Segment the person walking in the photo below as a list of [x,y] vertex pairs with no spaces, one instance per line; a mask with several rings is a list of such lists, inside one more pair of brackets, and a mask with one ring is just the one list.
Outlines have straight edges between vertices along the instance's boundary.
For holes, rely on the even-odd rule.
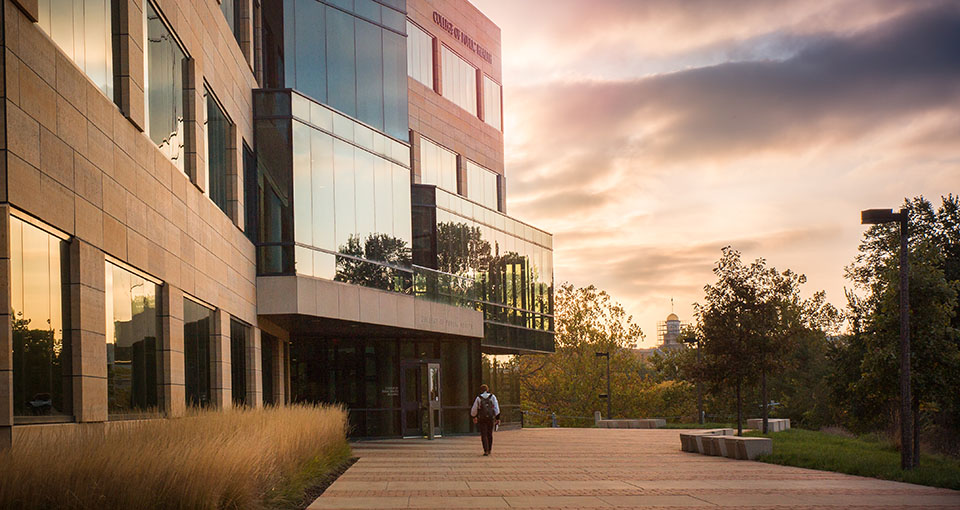
[[479,428],[485,457],[491,454],[494,428],[500,424],[500,409],[496,396],[489,392],[489,388],[486,384],[482,384],[480,388],[480,393],[476,398],[471,409],[471,414],[473,421]]

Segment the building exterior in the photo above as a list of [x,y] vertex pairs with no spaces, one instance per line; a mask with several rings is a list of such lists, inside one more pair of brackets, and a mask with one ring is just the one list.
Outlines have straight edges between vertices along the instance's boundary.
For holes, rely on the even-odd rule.
[[682,343],[678,341],[681,333],[686,324],[682,323],[677,315],[671,312],[666,318],[666,320],[658,322],[658,349],[678,349],[683,347]]
[[356,436],[398,436],[468,432],[471,428],[468,412],[486,357],[553,350],[552,238],[548,233],[506,216],[499,29],[465,0],[3,0],[3,180],[0,186],[0,296],[8,301],[0,317],[0,446],[40,430],[129,419],[180,416],[190,407],[325,402],[346,404]]

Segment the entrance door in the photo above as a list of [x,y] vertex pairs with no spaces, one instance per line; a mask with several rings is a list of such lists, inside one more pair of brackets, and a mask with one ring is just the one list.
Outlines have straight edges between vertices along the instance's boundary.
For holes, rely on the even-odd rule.
[[401,366],[401,425],[403,435],[407,437],[413,436],[428,437],[432,438],[441,434],[440,364],[417,361],[402,361]]

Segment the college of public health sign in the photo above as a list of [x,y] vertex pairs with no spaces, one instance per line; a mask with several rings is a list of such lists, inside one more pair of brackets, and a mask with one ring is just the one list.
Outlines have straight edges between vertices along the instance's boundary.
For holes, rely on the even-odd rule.
[[479,44],[472,38],[458,28],[444,16],[435,11],[433,13],[433,21],[444,30],[457,39],[475,53],[489,63],[492,63],[492,54],[486,49]]

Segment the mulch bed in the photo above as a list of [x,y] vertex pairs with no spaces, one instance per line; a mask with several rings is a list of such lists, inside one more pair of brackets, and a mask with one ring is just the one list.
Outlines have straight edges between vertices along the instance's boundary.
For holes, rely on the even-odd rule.
[[305,509],[319,497],[323,494],[326,489],[331,485],[359,459],[356,457],[352,457],[341,464],[317,480],[317,483],[308,487],[304,492],[303,499],[298,508]]

